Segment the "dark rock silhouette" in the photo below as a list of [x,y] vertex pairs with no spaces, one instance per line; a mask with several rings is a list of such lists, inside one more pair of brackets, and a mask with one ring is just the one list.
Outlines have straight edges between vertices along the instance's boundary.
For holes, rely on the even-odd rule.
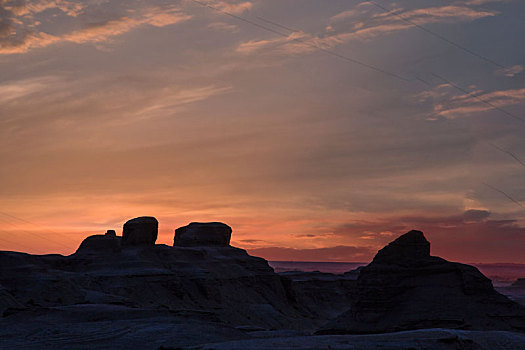
[[107,230],[107,233],[106,231],[105,235],[110,236],[116,236],[116,234],[115,230]]
[[[286,278],[283,282],[288,289],[289,293],[293,295],[293,299],[300,307],[303,312],[313,319],[320,320],[329,320],[339,315],[346,305],[350,304],[354,298],[355,285],[356,281],[354,275],[338,275],[330,273],[324,273],[317,271],[312,272],[292,271],[280,272],[279,275]],[[322,325],[323,321],[319,321],[319,325]]]
[[365,266],[360,266],[356,268],[356,269],[345,272],[344,275],[346,277],[353,280],[357,280],[359,276],[361,269]]
[[153,217],[149,217],[145,216],[132,219],[126,222],[123,227],[122,245],[154,245],[156,241],[158,234],[158,223],[157,219]]
[[0,321],[0,348],[43,349],[129,348],[148,349],[197,347],[204,349],[300,348],[307,349],[356,347],[370,349],[395,349],[442,350],[473,349],[477,350],[518,349],[516,345],[525,343],[525,335],[515,332],[485,331],[481,332],[435,329],[406,332],[392,335],[357,336],[310,336],[312,332],[330,320],[323,333],[368,333],[431,327],[509,330],[523,332],[523,309],[494,291],[490,282],[474,268],[430,256],[428,243],[421,232],[413,231],[381,250],[371,264],[343,275],[314,272],[284,272],[277,275],[265,259],[248,255],[245,250],[229,246],[231,227],[218,223],[193,223],[177,230],[174,247],[155,243],[158,224],[155,218],[131,219],[123,228],[128,244],[111,229],[104,235],[90,236],[83,241],[75,254],[65,256],[54,254],[40,256],[0,250]]
[[350,305],[350,309],[324,326],[318,334],[341,334],[378,333],[427,328],[440,328],[519,331],[525,332],[525,308],[495,291],[490,280],[483,275],[474,267],[458,263],[452,263],[438,257],[430,257],[430,245],[421,231],[410,231],[380,250],[372,262],[361,270],[356,284],[355,299]]
[[430,242],[428,242],[421,231],[413,230],[401,236],[380,250],[378,252],[374,258],[372,263],[379,264],[389,264],[403,266],[411,266],[419,263],[423,260],[430,258]]
[[115,231],[111,230],[108,230],[105,235],[94,235],[90,236],[83,240],[76,252],[78,254],[92,253],[96,254],[105,253],[113,253],[119,251],[121,248],[121,237],[117,237]]
[[525,278],[518,278],[512,285],[512,287],[525,288]]
[[8,290],[1,285],[0,286],[0,315],[5,315],[6,310],[23,310],[27,308],[21,303],[17,300],[15,298],[12,294],[10,294]]
[[219,222],[203,223],[192,222],[189,225],[175,229],[174,246],[184,247],[205,246],[222,246],[224,247],[229,246],[231,237],[232,230],[228,225]]
[[[227,245],[232,228],[223,224],[190,224],[190,238],[198,237],[197,247],[174,247],[153,244],[153,239],[156,235],[157,221],[153,218],[138,218],[128,221],[124,226],[124,238],[110,234],[89,236],[82,242],[77,252],[71,256],[51,255],[39,256],[13,252],[0,252],[0,283],[6,287],[4,296],[0,293],[1,302],[14,310],[23,307],[33,310],[61,308],[77,308],[81,305],[94,305],[95,310],[101,305],[121,305],[146,314],[152,310],[204,317],[209,321],[222,322],[236,326],[254,326],[266,329],[284,327],[298,328],[311,327],[315,322],[292,301],[292,294],[287,285],[287,279],[276,274],[264,259],[247,255],[247,251]],[[102,319],[110,319],[116,316],[103,313]],[[127,236],[128,245],[123,244]]]

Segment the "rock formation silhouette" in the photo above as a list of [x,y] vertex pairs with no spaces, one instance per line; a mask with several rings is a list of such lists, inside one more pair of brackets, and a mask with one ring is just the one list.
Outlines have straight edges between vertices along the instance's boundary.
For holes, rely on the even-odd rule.
[[[215,344],[203,348],[273,348],[273,344],[288,344],[284,348],[325,348],[335,342],[361,344],[363,348],[406,348],[439,350],[468,349],[516,349],[515,344],[525,343],[524,326],[524,308],[496,292],[488,279],[473,267],[430,256],[430,244],[420,231],[410,231],[381,250],[369,265],[342,275],[314,272],[275,273],[266,260],[249,255],[245,250],[229,246],[232,229],[223,223],[193,223],[175,230],[174,247],[156,243],[159,222],[153,217],[139,217],[125,223],[122,238],[110,229],[105,234],[86,237],[73,255],[37,255],[0,251],[0,320],[0,348],[42,349],[129,348],[159,349],[201,345],[207,343],[225,342],[222,346]],[[334,338],[310,335],[322,326],[320,333],[378,333],[427,328],[461,328],[467,331],[423,330],[388,336]],[[513,331],[509,332],[472,332],[471,329]],[[391,339],[397,339],[399,347],[389,347]]]
[[219,222],[203,223],[192,222],[188,225],[175,230],[174,242],[174,246],[186,247],[199,246],[222,246],[224,247],[229,246],[231,237],[232,229],[227,225]]
[[109,253],[118,252],[121,248],[121,242],[122,238],[116,236],[115,230],[109,230],[103,235],[94,235],[90,236],[83,240],[76,252],[78,254],[99,254],[105,252]]
[[[182,245],[170,246],[154,244],[157,234],[158,221],[151,217],[139,217],[125,223],[122,238],[111,233],[91,236],[85,239],[74,254],[69,256],[53,255],[40,256],[11,252],[0,252],[0,285],[5,282],[4,309],[22,306],[31,309],[47,309],[67,306],[75,308],[79,305],[122,305],[135,310],[158,310],[163,312],[205,314],[212,320],[238,325],[248,325],[266,328],[293,327],[296,319],[305,323],[296,323],[299,328],[312,323],[305,314],[292,300],[292,293],[287,288],[285,279],[274,272],[265,259],[248,255],[245,250],[229,246],[231,227],[221,223],[199,224],[194,223],[177,230]],[[13,303],[12,296],[17,303]]]
[[428,328],[449,328],[453,329],[525,331],[525,308],[497,292],[493,287],[491,281],[472,266],[451,262],[430,255],[430,245],[421,231],[410,231],[395,240],[379,251],[371,263],[361,269],[356,285],[355,298],[348,311],[326,324],[318,333],[323,334],[344,334],[379,333]]
[[145,216],[132,219],[126,222],[123,227],[122,245],[154,245],[156,241],[158,234],[158,222],[156,218]]

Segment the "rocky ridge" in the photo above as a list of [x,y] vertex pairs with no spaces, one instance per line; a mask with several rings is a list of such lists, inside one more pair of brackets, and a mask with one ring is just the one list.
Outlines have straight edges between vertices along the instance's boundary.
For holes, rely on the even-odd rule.
[[493,287],[491,281],[472,266],[451,262],[430,255],[430,245],[421,231],[409,231],[379,251],[371,263],[361,269],[356,283],[355,298],[346,312],[327,323],[318,333],[323,334],[349,334],[394,332],[414,329],[437,328],[481,330],[501,330],[525,332],[525,308],[497,292]]
[[[111,234],[89,236],[83,241],[76,252],[69,256],[51,255],[37,256],[13,252],[0,252],[0,283],[8,286],[2,292],[1,313],[11,314],[21,310],[52,309],[82,305],[116,305],[137,310],[150,309],[182,314],[206,315],[209,319],[237,326],[248,325],[266,328],[293,327],[312,327],[307,313],[295,305],[293,293],[287,286],[287,280],[277,275],[264,259],[248,255],[244,250],[226,245],[218,246],[210,242],[210,228],[214,231],[218,224],[198,224],[204,229],[203,240],[199,243],[193,238],[192,247],[155,245],[157,220],[149,218],[139,218],[126,222],[122,238]],[[198,229],[191,225],[193,237],[198,236]],[[296,318],[303,322],[296,323]]]
[[[210,348],[238,348],[256,346],[271,348],[314,348],[331,343],[330,336],[310,336],[316,330],[323,334],[360,333],[377,333],[426,328],[490,329],[523,332],[523,308],[494,291],[489,280],[473,267],[430,256],[430,245],[421,232],[412,231],[402,236],[380,251],[368,266],[340,275],[312,272],[292,272],[276,274],[264,259],[248,255],[244,250],[230,246],[231,228],[223,223],[193,223],[175,230],[174,246],[155,244],[158,233],[158,221],[150,216],[129,220],[124,226],[122,238],[110,229],[106,234],[87,237],[72,256],[35,255],[0,251],[0,343],[12,348],[41,349],[108,347],[170,348],[211,343]],[[417,332],[400,338],[400,344],[423,344],[421,349],[454,349],[469,342],[468,333],[452,336]],[[366,339],[347,336],[333,339],[332,344],[359,344]],[[370,341],[382,349],[385,344],[380,335]],[[501,333],[490,333],[487,337],[492,342]],[[520,338],[508,332],[508,338],[518,342]],[[482,341],[477,349],[489,349]]]

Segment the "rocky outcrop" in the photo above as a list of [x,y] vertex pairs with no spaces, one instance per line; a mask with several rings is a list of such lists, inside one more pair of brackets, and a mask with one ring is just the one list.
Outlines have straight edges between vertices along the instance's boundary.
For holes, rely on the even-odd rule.
[[201,223],[193,222],[186,226],[175,229],[174,246],[185,247],[208,246],[220,246],[224,247],[229,246],[232,230],[228,225],[219,222]]
[[175,315],[213,322],[220,322],[238,327],[270,329],[279,328],[313,328],[318,322],[311,319],[311,313],[302,310],[295,300],[288,279],[275,273],[266,260],[248,255],[245,250],[228,246],[232,228],[222,223],[192,224],[185,227],[180,237],[183,246],[153,245],[157,234],[157,221],[153,218],[144,217],[131,220],[125,224],[123,239],[110,230],[107,234],[90,236],[83,241],[75,254],[70,256],[52,255],[39,256],[13,252],[0,252],[0,284],[4,285],[5,290],[0,290],[0,308],[4,304],[14,310],[26,308],[30,312],[46,313],[50,310],[82,309],[93,310],[96,319],[109,320],[117,316],[104,311],[118,306],[126,309],[125,314],[149,315],[153,313]]
[[172,247],[164,245],[147,246],[147,245],[123,247],[120,251],[111,253],[39,256],[10,252],[0,252],[0,281],[9,293],[29,309],[49,309],[92,305],[97,308],[101,305],[119,305],[131,308],[137,312],[168,311],[174,314],[193,315],[197,318],[205,317],[208,321],[218,321],[237,326],[249,325],[266,328],[295,327],[311,327],[311,323],[291,299],[282,278],[276,274],[264,259],[250,256],[244,250],[232,247]]
[[[355,336],[331,336],[299,337],[310,333],[330,319],[334,320],[322,330],[326,333],[368,333],[431,327],[522,330],[522,309],[493,290],[490,282],[474,268],[430,256],[428,243],[421,232],[412,232],[383,249],[369,265],[344,275],[315,272],[284,272],[277,275],[265,259],[248,255],[246,251],[228,245],[231,229],[222,223],[190,224],[181,231],[179,246],[155,245],[152,230],[156,233],[156,220],[140,218],[129,221],[134,225],[125,227],[126,237],[144,237],[131,244],[118,246],[122,239],[110,230],[104,235],[91,236],[84,240],[76,253],[69,256],[28,254],[3,251],[0,255],[0,348],[42,349],[129,348],[156,349],[170,347],[177,348],[215,343],[209,347],[220,348],[216,342],[246,339],[248,343],[225,343],[222,348],[312,348],[360,346],[368,348],[368,341],[377,342],[377,348],[416,349],[505,349],[496,340],[502,338],[511,350],[523,338],[521,334],[496,331],[486,348],[481,348],[468,337],[477,332],[435,330],[410,333],[369,337]],[[393,336],[401,344],[396,347],[390,343]],[[341,315],[349,304],[353,308]]]
[[158,234],[158,222],[156,218],[152,217],[140,217],[129,220],[125,223],[123,227],[122,246],[148,245],[154,245],[156,241]]
[[430,328],[439,328],[516,331],[525,332],[525,308],[495,291],[490,280],[483,275],[474,267],[458,263],[453,263],[437,257],[430,256],[430,244],[420,231],[411,231],[397,239],[381,250],[370,264],[360,270],[356,285],[355,298],[348,311],[326,324],[318,333],[323,334],[348,334],[392,332],[404,330]]
[[90,236],[83,240],[76,252],[78,254],[94,253],[95,254],[105,253],[110,254],[119,251],[121,248],[121,237],[117,237],[115,231],[111,230],[108,230],[105,235],[94,235]]
[[374,258],[372,264],[383,264],[399,266],[413,266],[430,258],[430,242],[428,242],[421,231],[412,230],[390,243],[379,251]]

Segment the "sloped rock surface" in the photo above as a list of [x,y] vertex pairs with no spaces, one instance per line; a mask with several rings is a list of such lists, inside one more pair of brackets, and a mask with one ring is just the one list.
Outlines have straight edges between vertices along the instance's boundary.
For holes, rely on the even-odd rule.
[[372,263],[377,264],[386,264],[402,266],[409,266],[418,264],[422,261],[430,258],[430,242],[428,242],[421,231],[412,230],[390,243],[379,251],[374,258]]
[[436,328],[521,331],[525,332],[525,308],[495,291],[491,282],[474,267],[462,264],[449,262],[440,258],[430,256],[430,245],[421,232],[411,231],[396,240],[378,252],[372,263],[361,269],[356,286],[356,299],[350,304],[350,309],[324,326],[318,333],[323,334],[339,334],[378,333],[427,328]]
[[121,248],[121,237],[117,237],[114,231],[109,231],[104,235],[94,235],[90,236],[83,240],[76,252],[77,254],[102,253],[106,253],[110,254],[119,251]]
[[229,246],[232,232],[232,228],[223,223],[216,222],[206,223],[199,223],[193,222],[186,226],[175,229],[174,246],[184,247],[207,246],[220,246],[224,247]]

